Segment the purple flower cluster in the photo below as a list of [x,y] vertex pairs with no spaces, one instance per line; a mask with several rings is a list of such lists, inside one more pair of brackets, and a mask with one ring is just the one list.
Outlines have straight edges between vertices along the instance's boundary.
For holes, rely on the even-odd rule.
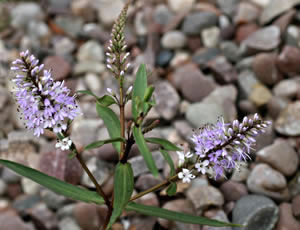
[[68,119],[73,120],[79,113],[79,109],[76,104],[74,96],[69,96],[70,91],[64,84],[64,82],[54,81],[49,70],[44,70],[44,64],[38,65],[39,61],[34,55],[30,55],[28,50],[25,52],[20,52],[20,59],[15,60],[11,69],[17,73],[16,77],[12,80],[16,85],[14,92],[18,104],[27,123],[26,127],[31,130],[34,130],[34,135],[39,136],[44,133],[44,129],[49,129],[57,133],[67,129],[67,123]]
[[232,124],[225,124],[223,119],[219,120],[216,125],[207,125],[203,128],[197,134],[193,135],[192,140],[195,144],[195,152],[198,157],[195,167],[197,170],[203,174],[207,173],[212,175],[217,179],[224,175],[224,171],[231,170],[234,168],[238,169],[241,162],[251,159],[249,155],[253,145],[256,142],[254,138],[259,134],[265,132],[264,128],[265,128],[271,123],[262,121],[256,113],[253,119],[248,119],[246,116],[240,124],[238,120],[234,120]]

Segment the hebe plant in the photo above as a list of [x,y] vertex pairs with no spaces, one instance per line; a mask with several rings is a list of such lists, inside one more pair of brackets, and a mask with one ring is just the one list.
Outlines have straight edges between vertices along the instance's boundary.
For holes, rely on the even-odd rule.
[[[255,141],[254,137],[263,132],[269,123],[262,121],[256,113],[252,119],[245,117],[241,123],[236,120],[227,125],[221,117],[215,125],[209,123],[194,133],[192,140],[196,146],[190,151],[181,149],[165,139],[155,138],[145,138],[144,134],[152,130],[158,125],[158,120],[146,126],[144,119],[155,104],[155,99],[153,95],[154,87],[147,84],[147,74],[145,64],[139,67],[133,87],[124,90],[125,75],[130,66],[128,59],[130,54],[126,52],[124,30],[129,1],[125,6],[113,27],[110,43],[107,54],[107,67],[119,83],[119,93],[107,88],[108,94],[100,98],[90,91],[79,91],[78,93],[88,94],[96,98],[96,112],[105,123],[111,139],[97,141],[86,146],[85,150],[99,148],[105,144],[112,143],[119,155],[119,161],[115,168],[114,181],[114,192],[110,198],[103,190],[84,162],[82,156],[69,136],[69,131],[72,120],[79,115],[80,111],[76,104],[75,97],[70,95],[70,90],[64,86],[64,82],[54,81],[49,70],[44,70],[44,65],[39,65],[39,61],[27,51],[20,53],[20,58],[13,62],[11,69],[17,73],[16,77],[12,80],[15,84],[14,95],[21,111],[27,128],[33,131],[36,136],[43,134],[45,129],[52,131],[57,134],[58,140],[56,147],[68,151],[71,158],[76,157],[96,188],[96,192],[74,186],[30,168],[11,161],[0,160],[1,164],[30,179],[54,191],[67,197],[85,202],[90,202],[100,205],[106,205],[108,209],[106,219],[102,229],[110,229],[124,210],[138,212],[142,214],[188,223],[215,226],[219,227],[235,225],[188,214],[176,212],[156,207],[137,204],[135,200],[149,193],[167,187],[167,193],[170,197],[176,194],[176,183],[180,178],[183,183],[188,183],[195,178],[198,173],[207,175],[215,179],[225,176],[227,171],[240,167],[240,164],[250,158],[249,154]],[[160,151],[170,168],[170,175],[165,181],[135,195],[132,195],[134,188],[134,180],[133,171],[128,159],[132,146],[136,143],[150,171],[156,177],[159,173],[152,155],[146,143],[154,143],[160,145]],[[126,123],[124,108],[129,100],[132,100],[132,111],[133,119]],[[177,151],[179,162],[176,168],[168,151]],[[116,115],[110,107],[114,104],[118,104],[121,116]]]

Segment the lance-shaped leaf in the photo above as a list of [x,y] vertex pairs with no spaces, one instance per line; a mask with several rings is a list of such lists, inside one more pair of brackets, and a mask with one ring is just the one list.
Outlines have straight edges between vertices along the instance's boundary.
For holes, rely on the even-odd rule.
[[116,102],[114,98],[108,95],[104,95],[103,97],[97,99],[97,102],[101,104],[103,106],[107,107],[113,104],[116,104]]
[[177,188],[177,184],[174,182],[173,182],[168,186],[166,191],[168,196],[174,196],[176,194]]
[[[101,105],[102,104],[97,103],[96,108],[98,114],[102,119],[103,120],[105,125],[108,130],[111,139],[119,138],[120,136],[120,122],[116,114],[111,109]],[[114,142],[113,145],[117,151],[119,154],[120,152],[120,142]]]
[[89,95],[95,97],[97,99],[99,98],[92,92],[88,90],[79,90],[75,93],[79,93]]
[[101,147],[102,146],[105,144],[118,142],[122,142],[125,143],[125,139],[120,137],[118,138],[109,139],[97,141],[90,144],[86,146],[85,145],[85,150],[88,150]]
[[167,151],[163,149],[160,149],[160,151],[162,154],[164,158],[167,162],[170,168],[170,176],[176,175],[175,174],[175,167],[172,159]]
[[[138,111],[139,106],[135,103],[139,102],[143,103],[142,102],[144,98],[145,92],[147,88],[147,79],[146,66],[143,64],[141,64],[137,72],[136,77],[133,88],[132,97],[132,114],[135,121],[139,115],[140,112],[142,112],[142,111]],[[136,97],[140,98],[137,101]]]
[[95,192],[89,191],[85,189],[81,188],[57,179],[55,177],[49,176],[43,173],[29,167],[13,162],[5,160],[0,160],[0,164],[1,164],[9,168],[18,174],[30,179],[39,184],[59,194],[75,200],[86,202],[90,202],[98,204],[104,204],[103,198]]
[[116,104],[116,102],[114,98],[109,95],[105,95],[100,98],[97,96],[92,92],[88,90],[80,90],[76,92],[79,93],[89,95],[95,97],[95,98],[99,104],[100,103],[103,106],[107,107],[113,104]]
[[165,209],[153,206],[148,206],[131,202],[126,206],[126,210],[131,211],[135,211],[137,212],[145,215],[157,217],[170,220],[175,221],[193,224],[208,225],[208,226],[221,227],[229,226],[236,227],[243,227],[243,226],[235,224],[227,223],[211,219],[184,213],[172,211]]
[[149,138],[145,138],[146,141],[152,143],[160,145],[162,148],[168,151],[181,151],[181,149],[169,141],[161,138],[151,137]]
[[132,193],[134,188],[134,177],[132,168],[130,164],[129,163],[121,164],[123,163],[118,163],[115,174],[114,181],[114,194],[113,211],[107,229],[109,229],[112,225],[122,213],[122,212],[130,199]]
[[158,170],[155,164],[155,162],[151,153],[147,145],[143,135],[142,132],[141,127],[134,127],[133,130],[133,135],[139,150],[143,157],[145,161],[147,166],[153,175],[156,177],[158,176]]

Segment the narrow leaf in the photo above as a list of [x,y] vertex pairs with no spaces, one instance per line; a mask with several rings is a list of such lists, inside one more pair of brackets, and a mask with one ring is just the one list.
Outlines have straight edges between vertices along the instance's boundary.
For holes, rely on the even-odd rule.
[[162,148],[168,151],[181,151],[181,149],[169,141],[161,138],[152,137],[150,138],[145,138],[146,141],[152,143],[160,145]]
[[98,102],[103,106],[107,107],[113,104],[116,104],[116,102],[114,98],[108,95],[104,95],[103,97],[97,99],[97,103]]
[[172,159],[167,151],[163,149],[160,149],[160,151],[162,154],[164,158],[167,162],[170,168],[170,176],[176,175],[175,174],[175,167]]
[[99,99],[94,93],[88,90],[80,90],[76,92],[79,93],[89,95],[95,97],[97,99]]
[[133,130],[133,135],[139,150],[141,153],[145,161],[147,166],[153,175],[156,177],[158,176],[158,170],[155,164],[155,162],[151,153],[147,145],[143,135],[142,132],[141,128],[134,127]]
[[133,88],[132,99],[132,114],[135,121],[139,115],[139,112],[142,112],[137,110],[138,106],[136,104],[136,97],[138,97],[140,101],[142,101],[144,97],[146,89],[147,89],[147,79],[146,66],[143,64],[141,64],[136,75],[136,77]]
[[165,209],[153,206],[148,206],[131,202],[126,206],[126,210],[131,211],[136,211],[136,212],[144,214],[144,215],[153,216],[157,217],[174,221],[182,222],[186,223],[195,224],[205,225],[217,227],[223,227],[227,226],[238,227],[244,227],[241,225],[227,223],[211,219],[184,213],[172,211]]
[[77,200],[85,202],[90,202],[98,204],[104,204],[103,198],[96,193],[73,185],[57,179],[55,177],[49,176],[43,173],[29,167],[13,162],[5,160],[0,160],[0,164],[1,164],[9,168],[18,174],[30,179],[39,184],[61,195]]
[[109,139],[108,139],[94,142],[86,146],[85,145],[85,150],[88,150],[101,147],[102,146],[105,144],[119,142],[124,142],[125,144],[125,139],[120,137],[117,138]]
[[[120,122],[116,114],[111,109],[101,105],[98,103],[97,102],[96,109],[98,114],[102,119],[103,120],[105,125],[108,130],[109,134],[112,139],[119,138],[120,136]],[[118,142],[114,142],[113,145],[117,151],[119,154],[120,152],[120,143]]]
[[174,196],[176,194],[177,188],[177,184],[174,182],[173,182],[168,186],[166,191],[168,196]]
[[113,208],[113,212],[108,225],[107,229],[109,229],[112,225],[122,213],[130,198],[134,188],[134,180],[133,171],[131,165],[128,163],[124,163],[126,164],[119,163],[117,166],[115,175],[114,180],[114,197]]

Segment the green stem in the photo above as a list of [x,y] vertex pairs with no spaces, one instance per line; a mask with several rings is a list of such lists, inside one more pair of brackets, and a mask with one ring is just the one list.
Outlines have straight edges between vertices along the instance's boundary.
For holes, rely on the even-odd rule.
[[105,203],[109,209],[110,205],[111,207],[111,201],[110,203],[109,199],[102,189],[100,185],[99,185],[97,181],[91,172],[88,168],[83,159],[82,158],[81,154],[79,154],[76,149],[74,149],[73,150],[77,151],[76,152],[76,157],[79,162],[84,170],[86,172],[90,179],[92,181],[96,188],[97,193],[104,199]]

